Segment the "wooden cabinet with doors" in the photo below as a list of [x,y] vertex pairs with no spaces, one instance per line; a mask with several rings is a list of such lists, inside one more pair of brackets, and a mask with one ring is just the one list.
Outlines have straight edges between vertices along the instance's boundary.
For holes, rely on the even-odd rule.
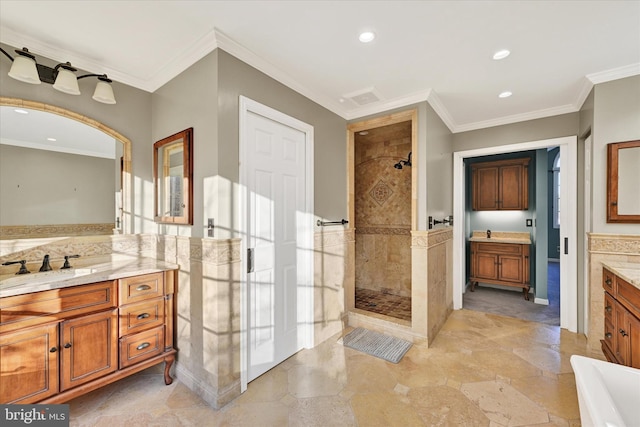
[[605,291],[604,306],[604,338],[601,342],[603,352],[609,361],[636,368],[640,368],[640,290],[607,268],[603,268],[603,286]]
[[175,282],[176,276],[174,269],[157,273],[11,296],[0,298],[0,404],[13,403],[62,403],[154,365],[165,362],[165,384],[173,382],[169,372],[177,351],[173,348],[173,326]]
[[472,164],[472,210],[528,210],[528,170],[529,158],[512,159]]
[[478,282],[522,288],[525,300],[529,300],[528,294],[530,289],[530,248],[528,244],[475,242],[470,242],[471,250],[471,275],[470,280],[472,293]]

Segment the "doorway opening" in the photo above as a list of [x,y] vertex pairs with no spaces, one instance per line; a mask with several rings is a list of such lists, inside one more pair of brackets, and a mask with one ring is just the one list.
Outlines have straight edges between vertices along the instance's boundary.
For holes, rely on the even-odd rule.
[[351,196],[349,204],[351,222],[355,229],[355,282],[353,288],[353,308],[366,313],[384,316],[386,320],[411,325],[412,292],[411,235],[415,220],[414,179],[415,120],[413,110],[350,125],[349,143],[352,162],[349,166]]
[[[577,188],[577,137],[565,137],[472,150],[454,153],[454,216],[464,218],[467,209],[465,199],[467,188],[464,160],[469,158],[506,153],[511,153],[559,147],[560,155],[559,162],[563,171],[562,178],[558,183],[559,193],[558,204],[560,252],[559,285],[560,327],[577,333],[578,316],[577,307],[577,198],[575,189]],[[466,281],[466,246],[468,238],[466,227],[454,228],[454,309],[462,309],[464,292]],[[546,242],[538,247],[545,254],[536,258],[542,260],[537,272],[538,277],[547,279]]]
[[[473,164],[480,162],[511,161],[517,159],[526,159],[528,163],[527,171],[529,196],[526,210],[474,210],[467,207],[465,224],[467,236],[490,229],[494,236],[501,233],[518,233],[531,241],[526,258],[523,272],[530,287],[528,298],[524,299],[519,288],[480,281],[473,292],[465,292],[463,296],[463,307],[467,309],[503,315],[556,326],[560,326],[560,230],[560,148],[556,146],[521,152],[499,154],[464,159],[468,173]],[[473,188],[470,172],[467,177],[467,188]],[[488,255],[483,255],[484,265],[493,258]],[[467,271],[472,257],[467,252]],[[467,194],[468,201],[471,194]]]

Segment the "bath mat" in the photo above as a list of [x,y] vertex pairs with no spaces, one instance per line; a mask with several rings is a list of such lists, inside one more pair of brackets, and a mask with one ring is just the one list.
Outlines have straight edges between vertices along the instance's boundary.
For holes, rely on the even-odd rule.
[[394,363],[398,363],[413,344],[409,342],[395,337],[358,327],[342,338],[343,345],[388,361]]

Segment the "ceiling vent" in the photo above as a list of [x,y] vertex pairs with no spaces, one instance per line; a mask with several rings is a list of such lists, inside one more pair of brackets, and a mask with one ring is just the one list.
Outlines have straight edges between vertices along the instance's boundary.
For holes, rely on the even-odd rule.
[[379,101],[383,98],[381,96],[374,87],[370,87],[343,95],[343,99],[348,99],[358,106],[362,106],[374,103]]

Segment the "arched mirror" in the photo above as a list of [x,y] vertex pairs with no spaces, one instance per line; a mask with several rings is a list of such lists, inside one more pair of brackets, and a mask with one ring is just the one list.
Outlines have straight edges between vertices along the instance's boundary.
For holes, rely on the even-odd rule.
[[608,169],[607,178],[607,223],[640,223],[640,192],[638,188],[640,181],[640,140],[612,143],[607,146]]
[[129,140],[114,130],[92,119],[65,109],[41,103],[1,97],[0,103],[0,194],[2,201],[0,205],[0,239],[17,239],[109,234],[130,232],[131,144]]

